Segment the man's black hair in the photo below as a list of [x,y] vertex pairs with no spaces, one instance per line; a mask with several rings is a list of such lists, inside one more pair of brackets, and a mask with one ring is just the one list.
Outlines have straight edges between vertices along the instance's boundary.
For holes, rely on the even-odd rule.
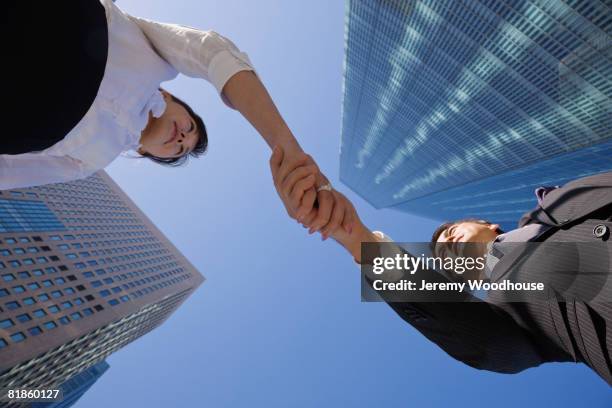
[[[192,151],[179,157],[173,158],[162,158],[152,155],[149,153],[142,153],[141,155],[157,163],[168,166],[176,167],[184,165],[188,160],[189,156],[194,157],[200,157],[206,152],[208,144],[207,132],[203,121],[201,117],[195,113],[189,105],[174,95],[169,93],[172,99],[184,107],[193,120],[194,119],[198,134],[198,139]],[[161,92],[163,89],[159,88]]]

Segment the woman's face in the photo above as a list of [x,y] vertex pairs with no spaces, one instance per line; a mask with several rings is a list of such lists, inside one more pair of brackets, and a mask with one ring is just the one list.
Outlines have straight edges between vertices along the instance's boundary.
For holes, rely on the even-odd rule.
[[189,154],[196,144],[199,136],[195,121],[183,106],[175,101],[169,93],[161,91],[167,106],[165,111],[159,118],[155,118],[149,112],[149,120],[146,128],[142,131],[140,140],[141,146],[138,151],[140,154],[146,153],[161,158],[174,158]]

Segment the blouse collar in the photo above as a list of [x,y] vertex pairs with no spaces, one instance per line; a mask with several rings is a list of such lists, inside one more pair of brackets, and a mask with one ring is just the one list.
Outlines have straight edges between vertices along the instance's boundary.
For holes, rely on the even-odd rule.
[[128,131],[129,135],[128,145],[126,147],[126,151],[131,149],[136,150],[141,146],[140,141],[141,134],[148,124],[150,111],[154,118],[160,118],[165,111],[167,106],[162,94],[159,90],[155,90],[155,91],[148,100],[135,121],[133,122]]

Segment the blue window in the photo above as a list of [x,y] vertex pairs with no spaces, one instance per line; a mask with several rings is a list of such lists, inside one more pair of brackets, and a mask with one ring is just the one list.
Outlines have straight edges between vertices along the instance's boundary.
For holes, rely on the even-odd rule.
[[59,285],[59,284],[63,284],[65,283],[65,279],[60,277],[55,279],[55,283]]
[[129,296],[125,295],[120,298],[122,302],[125,302],[129,300]]
[[82,315],[78,312],[74,312],[76,313],[73,313],[69,316],[73,319],[71,320],[77,320],[81,319]]
[[45,269],[46,273],[53,273],[57,272],[57,269],[54,267],[48,267],[46,268]]
[[102,286],[102,282],[98,280],[94,281],[91,282],[92,287],[96,288],[97,287]]
[[36,297],[41,301],[45,301],[50,299],[50,297],[46,294],[41,294]]
[[108,290],[102,290],[104,291],[100,291],[99,294],[103,297],[109,296],[110,295],[110,291]]
[[103,269],[99,269],[95,270],[95,271],[97,275],[102,275],[106,274],[106,271]]
[[0,329],[5,329],[14,326],[14,322],[10,319],[5,319],[0,321]]
[[35,290],[41,287],[40,286],[37,282],[32,282],[27,285],[30,290]]
[[8,344],[4,339],[0,338],[0,349],[1,349],[7,346]]
[[72,288],[65,288],[64,290],[65,294],[71,294],[75,293],[74,289]]
[[37,257],[36,260],[37,263],[47,263],[48,261],[49,260],[45,257]]
[[42,333],[42,330],[37,326],[27,329],[30,334],[34,336],[38,335]]
[[78,256],[74,253],[70,253],[66,254],[66,257],[69,259],[76,259],[77,257]]
[[19,242],[23,243],[27,243],[30,242],[30,239],[26,237],[20,237],[19,240]]
[[58,245],[58,248],[62,250],[66,250],[69,249],[69,245],[67,244],[62,244]]
[[15,276],[12,274],[6,274],[2,275],[3,280],[7,282],[10,281],[15,280]]
[[58,241],[63,239],[60,236],[56,235],[51,235],[49,238],[54,241]]
[[0,298],[8,295],[9,294],[8,290],[4,289],[5,288],[0,288]]
[[48,307],[48,310],[53,313],[56,313],[60,311],[59,307],[55,305],[53,305]]
[[9,244],[13,244],[17,242],[14,238],[5,238],[5,242]]
[[63,309],[71,308],[73,306],[71,302],[69,301],[65,301],[67,302],[63,302],[61,305]]
[[8,310],[14,310],[19,308],[22,306],[16,301],[12,301],[5,304]]
[[13,267],[17,267],[21,266],[21,263],[17,260],[11,260],[10,262],[9,260],[9,265]]
[[31,271],[33,272],[32,273],[36,276],[41,276],[45,273],[40,269],[35,269]]
[[32,312],[32,314],[36,317],[42,317],[48,314],[42,309],[38,309]]
[[13,251],[15,254],[24,254],[25,252],[26,251],[22,248],[17,247],[19,248],[14,248]]
[[89,272],[84,272],[83,275],[84,277],[89,278],[93,277],[94,276],[93,272],[87,271]]
[[31,317],[26,313],[22,314],[17,316],[16,317],[19,322],[26,322],[31,320]]
[[57,327],[57,325],[56,323],[52,321],[48,321],[43,324],[43,327],[46,329],[53,329]]
[[11,251],[7,249],[3,249],[1,250],[0,251],[0,255],[7,256],[11,255]]
[[20,285],[16,286],[15,285],[12,289],[16,294],[25,292],[25,290],[24,286]]
[[18,277],[21,279],[26,279],[30,277],[31,277],[30,273],[26,271],[23,271],[18,273]]
[[34,264],[34,260],[30,258],[26,258],[28,259],[23,259],[23,264],[26,265],[32,265]]
[[92,315],[93,314],[93,310],[91,308],[87,308],[83,310],[83,314],[86,316]]
[[38,253],[39,251],[40,250],[36,247],[28,247],[27,250],[27,252],[32,253]]
[[76,298],[75,300],[74,298],[74,302],[76,305],[80,305],[84,303],[82,299],[83,298]]
[[2,262],[0,262],[0,269],[2,269],[6,268],[6,265]]
[[62,296],[62,292],[58,290],[51,292],[51,295],[53,298],[57,298]]
[[59,322],[64,325],[68,324],[69,322],[70,324],[70,321],[68,317],[64,316],[59,319]]
[[86,264],[81,262],[77,263],[75,263],[74,266],[78,269],[82,269],[86,267]]
[[108,303],[113,306],[117,305],[118,303],[119,305],[119,301],[116,299],[111,299]]
[[51,280],[44,280],[42,283],[44,287],[48,287],[53,286],[53,284]]
[[64,239],[69,240],[73,240],[75,239],[74,235],[64,235]]
[[33,297],[28,297],[23,299],[23,303],[26,305],[31,305],[37,302],[35,300]]
[[113,287],[112,289],[113,293],[118,293],[122,291],[122,289],[121,288],[117,286],[118,287]]
[[102,280],[104,281],[103,282],[106,284],[114,283],[113,282],[113,278],[106,278]]
[[15,333],[10,336],[13,342],[17,343],[22,341],[25,340],[25,335],[21,332],[17,332],[19,333]]

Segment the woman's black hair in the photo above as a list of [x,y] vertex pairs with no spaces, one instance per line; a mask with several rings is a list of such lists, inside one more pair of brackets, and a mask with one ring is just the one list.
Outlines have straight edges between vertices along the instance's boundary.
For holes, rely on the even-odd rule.
[[[195,122],[198,133],[198,139],[192,151],[179,157],[171,158],[161,158],[146,152],[140,154],[143,156],[157,163],[168,166],[176,167],[184,165],[188,160],[189,156],[194,157],[200,157],[207,151],[208,141],[206,128],[201,117],[195,113],[189,105],[177,97],[169,93],[169,94],[173,100],[185,108],[188,113]],[[166,91],[160,88],[159,91]]]

